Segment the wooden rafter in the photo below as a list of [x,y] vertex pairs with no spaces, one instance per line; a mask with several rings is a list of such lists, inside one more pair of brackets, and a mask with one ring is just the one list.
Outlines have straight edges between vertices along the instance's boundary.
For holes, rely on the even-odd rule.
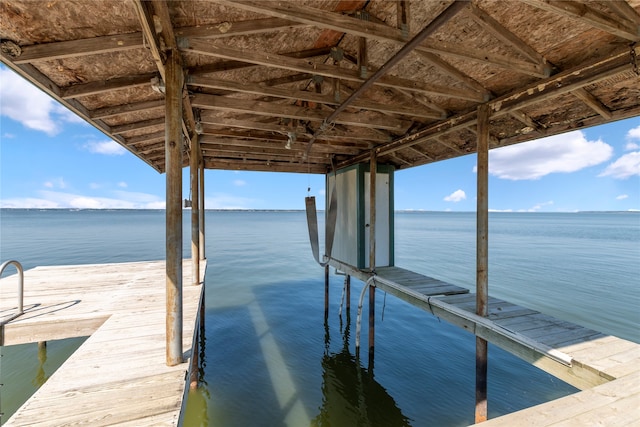
[[[484,29],[515,50],[535,63],[545,67],[545,65],[548,67],[546,59],[540,54],[497,21],[482,9],[476,3],[471,3],[468,11],[473,20]],[[549,72],[550,75],[550,67]]]
[[508,113],[513,117],[520,122],[535,131],[541,133],[545,132],[545,126],[539,123],[521,111],[515,110]]
[[640,15],[634,8],[629,5],[626,0],[610,0],[605,3],[619,18],[628,20],[636,25],[640,26]]
[[[362,82],[366,80],[360,76],[358,71],[346,69],[320,63],[312,63],[308,61],[281,55],[256,51],[250,52],[243,50],[214,45],[198,40],[192,40],[183,50],[204,55],[240,61],[297,72],[310,73],[317,75],[353,81]],[[439,86],[400,78],[392,76],[384,76],[377,81],[375,85],[397,88],[434,95],[457,98],[479,102],[485,98],[477,93],[450,87]]]
[[112,134],[116,135],[136,130],[139,130],[151,128],[156,128],[160,126],[164,125],[165,122],[163,117],[151,119],[114,126],[110,129]]
[[612,117],[612,112],[598,99],[584,88],[579,88],[571,92],[588,106],[603,117],[609,121]]
[[[525,86],[517,90],[488,102],[492,117],[498,117],[526,107],[598,82],[630,70],[631,66],[627,58],[628,54],[627,50],[622,50],[604,59],[598,59],[579,67],[561,72],[543,81]],[[450,118],[432,125],[412,134],[376,148],[380,156],[384,155],[429,139],[433,137],[463,129],[467,129],[477,123],[476,111],[470,111]],[[346,163],[339,165],[340,167],[361,162],[367,159],[366,154],[352,158]],[[634,114],[634,110],[625,114]]]
[[[294,2],[268,2],[252,0],[219,0],[223,3],[239,8],[269,15],[293,20],[303,23],[327,28],[365,38],[404,44],[406,40],[403,34],[402,30],[375,22],[363,21],[352,17],[305,6]],[[446,56],[452,56],[468,60],[477,61],[539,77],[549,76],[547,70],[542,66],[496,54],[489,54],[485,51],[448,43],[440,43],[430,42],[415,49],[416,52],[426,52]]]
[[149,110],[164,108],[164,100],[160,99],[161,100],[144,101],[113,106],[100,108],[90,112],[90,116],[94,119],[102,119],[106,118],[134,112],[148,111]]
[[[308,91],[297,91],[293,90],[276,88],[271,85],[264,82],[256,83],[244,82],[240,82],[211,78],[192,76],[188,79],[189,86],[198,86],[216,89],[220,89],[243,93],[295,100],[299,100],[329,105],[340,105],[333,95],[325,95]],[[352,107],[380,112],[433,119],[442,119],[441,115],[426,111],[422,111],[407,107],[376,103],[363,100],[358,100],[351,103]]]
[[[128,33],[58,42],[52,42],[23,46],[21,54],[13,62],[19,64],[41,61],[49,61],[53,60],[114,52],[120,52],[132,49],[145,48],[143,32]],[[187,37],[213,39],[224,38],[242,35],[256,34],[303,26],[303,24],[278,18],[267,18],[263,19],[242,21],[231,24],[227,22],[212,25],[178,28],[174,30],[176,37]]]
[[[195,94],[192,99],[192,105],[198,108],[237,112],[244,112],[254,114],[261,115],[322,122],[327,115],[318,110],[290,105],[276,104],[259,101],[245,100],[221,97],[202,94]],[[348,113],[343,113],[334,121],[337,123],[355,126],[392,130],[398,132],[404,132],[411,122],[400,120],[388,117],[383,119],[381,117],[368,119],[360,115]]]
[[63,99],[77,98],[85,96],[94,95],[119,90],[144,86],[151,86],[151,80],[158,76],[155,72],[141,75],[120,77],[108,80],[94,81],[86,83],[72,85],[60,88],[60,97]]
[[594,8],[590,7],[588,3],[575,1],[524,0],[527,4],[550,12],[562,15],[599,29],[627,40],[634,41],[640,41],[640,36],[638,26],[631,22],[624,19],[615,19]]

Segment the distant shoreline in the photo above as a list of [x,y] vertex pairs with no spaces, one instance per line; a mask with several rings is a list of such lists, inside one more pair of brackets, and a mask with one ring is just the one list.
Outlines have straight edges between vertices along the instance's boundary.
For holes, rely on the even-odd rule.
[[[140,209],[118,208],[106,208],[102,209],[92,208],[25,208],[3,207],[0,211],[17,211],[21,210],[26,211],[68,211],[72,212],[79,211],[85,211],[108,212],[112,211],[121,212],[145,211],[152,212],[162,212],[166,209]],[[531,211],[491,210],[490,208],[489,213],[496,214],[496,213],[521,214],[576,214],[599,213],[640,213],[640,210],[606,211]],[[214,212],[305,212],[305,209],[205,209],[205,211]],[[477,211],[455,211],[427,210],[408,209],[404,210],[395,210],[394,213],[449,213],[453,214],[468,213],[474,213]],[[324,209],[318,209],[318,212],[324,212]],[[187,212],[192,209],[182,209]]]

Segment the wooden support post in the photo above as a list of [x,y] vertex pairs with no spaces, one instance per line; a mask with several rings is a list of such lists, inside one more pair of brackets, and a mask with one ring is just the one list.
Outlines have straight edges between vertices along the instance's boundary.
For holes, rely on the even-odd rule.
[[[375,150],[371,150],[370,167],[370,205],[369,238],[369,267],[371,272],[375,273],[376,245],[376,189],[377,167],[377,158]],[[369,289],[369,357],[370,365],[372,364],[375,344],[375,292],[376,288],[372,285]]]
[[410,20],[409,9],[409,0],[397,0],[397,28],[401,30],[404,38],[408,40],[409,30],[409,24]]
[[346,279],[346,306],[347,316],[349,316],[350,312],[350,290],[351,280],[351,276],[347,274]]
[[358,65],[360,78],[364,79],[367,78],[367,70],[368,72],[367,65],[368,61],[367,54],[367,39],[363,37],[360,37],[359,40],[358,61]]
[[192,264],[192,282],[196,287],[200,282],[200,234],[199,225],[200,223],[199,210],[199,139],[198,134],[194,134],[191,139],[190,156],[190,179],[192,203],[191,204],[191,242]]
[[[483,104],[478,107],[477,150],[477,241],[476,262],[477,266],[476,277],[476,314],[485,318],[488,314],[488,152],[489,130],[489,105]],[[486,340],[476,337],[476,398],[475,423],[487,421],[487,368],[488,350]]]
[[205,230],[205,200],[204,187],[205,183],[204,164],[204,160],[202,154],[201,146],[199,146],[199,216],[199,225],[200,259],[202,260],[206,259],[205,242],[206,235]]
[[327,264],[324,268],[325,291],[324,300],[324,312],[325,322],[328,317],[329,303],[329,265]]
[[[198,367],[199,363],[198,358],[199,354],[199,350],[197,346],[194,346],[192,349],[190,372],[189,385],[190,390],[195,390],[198,388],[199,378],[199,371]],[[193,332],[196,336],[193,343],[198,343],[200,339],[198,335],[199,331],[197,329]]]
[[166,362],[168,366],[174,366],[183,362],[182,348],[183,334],[182,287],[182,156],[183,146],[182,123],[182,99],[183,75],[179,60],[179,53],[171,50],[167,53],[166,73],[165,122],[166,187]]

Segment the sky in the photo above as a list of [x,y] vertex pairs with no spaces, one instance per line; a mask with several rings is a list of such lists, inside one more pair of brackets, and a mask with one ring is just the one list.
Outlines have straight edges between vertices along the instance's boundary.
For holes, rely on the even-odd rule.
[[[0,208],[159,209],[165,208],[165,175],[158,172],[6,67],[0,65]],[[640,116],[626,120],[489,151],[489,207],[490,211],[527,212],[640,211]],[[207,209],[304,209],[304,196],[315,195],[319,209],[324,209],[325,187],[323,175],[205,170],[205,203]],[[398,171],[394,175],[395,210],[476,211],[476,155],[471,155]],[[185,167],[183,181],[183,198],[189,198],[189,170]]]

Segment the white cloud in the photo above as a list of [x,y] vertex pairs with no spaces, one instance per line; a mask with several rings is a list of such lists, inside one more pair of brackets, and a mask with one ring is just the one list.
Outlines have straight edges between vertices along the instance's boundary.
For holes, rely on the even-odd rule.
[[45,199],[33,198],[22,198],[20,199],[8,199],[0,200],[0,208],[11,208],[34,209],[47,209],[60,208],[61,206],[54,201],[49,200]]
[[640,144],[634,143],[635,142],[630,142],[626,144],[624,148],[627,151],[631,151],[640,149]]
[[1,136],[4,138],[9,139],[13,139],[17,136],[14,134],[9,133],[5,133]]
[[631,140],[636,139],[636,140],[640,140],[640,125],[636,127],[629,130],[626,135],[627,139]]
[[444,200],[450,202],[459,202],[466,199],[466,195],[464,191],[460,189],[457,190],[451,194],[445,197]]
[[56,188],[63,189],[67,187],[66,183],[62,177],[57,177],[43,183],[44,187],[49,188]]
[[626,194],[622,194],[618,196],[617,195],[616,200],[623,200],[628,198],[629,196]]
[[61,122],[81,122],[81,119],[30,83],[12,71],[5,68],[0,68],[0,97],[2,101],[0,105],[0,114],[18,122],[28,128],[44,132],[51,136],[58,134],[62,130]]
[[56,191],[44,190],[40,191],[39,198],[35,198],[7,199],[0,201],[0,206],[4,208],[66,208],[89,209],[165,209],[165,201],[156,196],[143,193],[131,193],[122,191],[114,192],[114,197],[94,197],[86,195]]
[[612,155],[613,148],[601,140],[589,141],[581,130],[492,150],[489,154],[489,170],[491,174],[503,179],[518,180],[535,180],[552,173],[568,173],[599,164],[610,159]]
[[246,181],[239,179],[235,180],[234,179],[233,183],[235,186],[240,187],[245,186],[247,184]]
[[83,148],[93,153],[99,154],[110,155],[122,155],[126,153],[126,149],[119,144],[111,140],[107,141],[97,142],[89,142],[83,145]]
[[118,187],[125,188],[129,187],[127,186],[129,185],[125,182],[123,181],[117,183]]
[[623,155],[614,162],[608,165],[602,173],[598,175],[599,177],[608,176],[619,179],[625,179],[635,175],[640,176],[640,150]]
[[101,185],[97,183],[90,183],[88,188],[95,189],[93,190],[101,188]]

